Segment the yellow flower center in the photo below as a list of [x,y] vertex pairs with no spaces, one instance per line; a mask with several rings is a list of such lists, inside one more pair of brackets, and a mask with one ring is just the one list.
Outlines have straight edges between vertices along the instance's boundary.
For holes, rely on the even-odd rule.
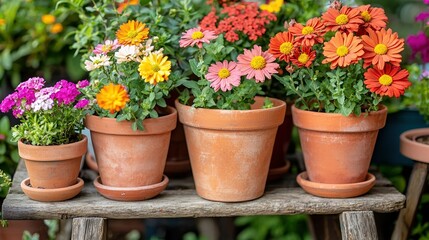
[[386,45],[382,44],[377,44],[374,49],[374,52],[379,55],[382,55],[386,53],[388,49]]
[[283,54],[290,54],[293,48],[293,44],[290,42],[285,42],[281,44],[280,48],[280,52]]
[[192,36],[192,39],[196,40],[198,39],[202,39],[204,36],[204,34],[200,31],[196,31],[192,34],[191,38]]
[[303,35],[312,34],[314,32],[314,28],[310,26],[307,26],[302,29],[302,33]]
[[262,69],[266,66],[266,62],[264,58],[261,56],[255,56],[257,57],[253,57],[250,64],[253,69],[258,70]]
[[389,75],[386,74],[382,75],[379,79],[379,83],[385,86],[390,86],[393,81],[392,77]]
[[138,34],[138,32],[134,30],[130,30],[129,32],[128,30],[127,37],[129,38],[133,38],[137,36]]
[[365,22],[369,22],[371,20],[371,16],[368,11],[363,11],[361,14],[362,17]]
[[112,48],[112,46],[110,45],[103,45],[102,47],[102,51],[105,52],[109,52]]
[[349,21],[348,16],[345,14],[339,14],[341,15],[337,16],[335,20],[337,24],[342,25],[347,24]]
[[338,47],[336,51],[337,55],[341,57],[342,57],[348,54],[349,53],[349,49],[345,46],[343,45],[339,47]]
[[298,56],[298,61],[303,64],[306,64],[307,63],[309,59],[309,55],[305,53],[301,53],[299,57]]
[[222,79],[228,78],[230,76],[230,72],[227,68],[223,68],[218,72],[218,76]]
[[154,64],[152,65],[152,69],[155,73],[156,72],[160,71],[160,66],[158,64]]

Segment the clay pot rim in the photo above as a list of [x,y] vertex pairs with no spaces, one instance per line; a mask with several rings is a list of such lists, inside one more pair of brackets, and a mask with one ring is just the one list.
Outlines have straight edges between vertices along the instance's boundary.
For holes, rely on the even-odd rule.
[[101,195],[107,198],[112,200],[127,201],[136,201],[148,199],[152,198],[160,194],[168,185],[169,179],[166,175],[163,175],[163,178],[161,182],[155,184],[147,185],[139,187],[115,187],[103,185],[100,181],[101,179],[99,175],[93,182],[94,186]]
[[313,195],[321,197],[336,198],[344,198],[353,197],[357,196],[362,195],[369,191],[375,184],[376,179],[374,175],[370,173],[368,173],[365,181],[357,183],[337,184],[332,184],[313,182],[308,179],[308,176],[306,170],[297,175],[296,180],[301,187],[307,192]]
[[416,129],[408,130],[404,132],[400,135],[400,152],[405,156],[413,160],[422,162],[429,163],[429,157],[426,153],[426,155],[422,155],[421,152],[426,150],[429,154],[429,145],[417,142],[415,139],[421,136],[429,135],[429,128],[418,128]]
[[[122,121],[118,122],[116,118],[101,117],[94,115],[86,115],[84,121],[86,129],[87,128],[92,132],[102,132],[106,134],[119,135],[140,135],[159,134],[169,132],[176,128],[177,116],[177,110],[170,106],[166,106],[166,115],[160,116],[157,118],[147,118],[143,120],[143,124],[145,128],[143,131],[138,130],[134,131],[131,127],[132,123],[129,121]],[[114,130],[116,129],[121,129],[120,133]],[[101,119],[104,123],[103,125],[99,123]],[[109,124],[109,127],[104,126]],[[91,119],[93,121],[87,121]],[[96,121],[97,123],[93,122]]]
[[[30,178],[26,178],[20,183],[21,188],[26,195],[30,198],[39,201],[61,201],[66,200],[72,198],[77,195],[81,191],[84,186],[84,182],[81,178],[77,178],[76,184],[67,187],[50,189],[34,188],[29,186],[30,182],[31,182]],[[50,200],[46,198],[58,195],[59,194],[64,195]]]

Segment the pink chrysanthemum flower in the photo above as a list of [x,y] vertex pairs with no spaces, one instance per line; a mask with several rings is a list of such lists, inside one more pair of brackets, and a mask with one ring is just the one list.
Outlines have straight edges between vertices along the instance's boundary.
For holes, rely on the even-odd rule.
[[208,30],[206,30],[202,31],[200,27],[196,27],[198,28],[193,28],[188,30],[184,33],[183,34],[180,41],[179,42],[180,47],[184,47],[197,45],[200,49],[201,48],[203,43],[208,43],[212,40],[216,38],[217,38],[217,36],[214,31]]
[[217,92],[220,88],[224,92],[231,90],[233,86],[239,86],[240,84],[241,74],[238,68],[236,63],[232,61],[230,62],[225,60],[222,62],[217,62],[211,65],[208,70],[208,74],[206,74],[206,79],[211,82],[210,86]]
[[120,46],[117,39],[113,40],[115,41],[109,40],[107,40],[103,43],[105,44],[98,44],[93,51],[94,54],[106,54],[116,49]]
[[244,53],[239,55],[237,58],[238,62],[238,66],[244,76],[247,74],[246,78],[250,79],[254,78],[257,82],[264,82],[266,78],[271,79],[272,74],[277,73],[279,66],[275,61],[275,57],[267,51],[263,52],[261,46],[254,45],[253,50],[244,49]]

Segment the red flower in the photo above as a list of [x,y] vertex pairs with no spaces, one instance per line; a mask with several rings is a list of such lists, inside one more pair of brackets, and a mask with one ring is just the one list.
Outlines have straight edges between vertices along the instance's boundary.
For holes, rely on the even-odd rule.
[[365,78],[364,82],[369,90],[381,96],[397,97],[397,98],[404,94],[405,89],[409,87],[412,83],[408,81],[408,71],[399,67],[394,66],[390,64],[386,64],[384,69],[380,70],[381,69],[372,68],[368,69],[364,74]]

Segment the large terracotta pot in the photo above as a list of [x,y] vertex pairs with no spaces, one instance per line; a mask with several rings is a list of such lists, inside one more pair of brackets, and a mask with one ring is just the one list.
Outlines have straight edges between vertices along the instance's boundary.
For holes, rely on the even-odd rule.
[[83,138],[81,141],[69,144],[45,146],[37,146],[25,144],[21,141],[18,142],[18,149],[20,157],[24,160],[28,173],[30,179],[30,183],[33,188],[48,189],[65,188],[76,184],[79,173],[82,160],[82,156],[87,152],[87,137],[82,134]]
[[114,118],[102,118],[97,116],[87,115],[84,123],[91,133],[91,138],[102,184],[107,186],[116,187],[138,187],[160,183],[162,179],[167,155],[171,132],[176,127],[177,117],[177,111],[171,107],[167,107],[166,114],[157,118],[145,119],[143,123],[145,129],[142,131],[134,131],[131,127],[132,122],[126,121],[117,122]]
[[176,100],[176,107],[179,113],[179,121],[183,124],[197,193],[201,197],[210,200],[228,202],[234,202],[252,200],[263,195],[275,138],[278,126],[284,121],[286,105],[282,100],[270,99],[274,104],[274,108],[262,109],[264,98],[256,97],[256,101],[251,110],[226,110],[195,108],[181,104]]
[[315,182],[333,184],[337,183],[341,184],[356,183],[365,181],[368,176],[368,171],[378,132],[385,125],[387,113],[387,108],[383,105],[380,110],[375,112],[371,112],[367,115],[364,113],[358,117],[353,115],[345,116],[335,113],[324,113],[301,110],[292,105],[292,112],[294,124],[298,129],[304,160],[309,180]]

